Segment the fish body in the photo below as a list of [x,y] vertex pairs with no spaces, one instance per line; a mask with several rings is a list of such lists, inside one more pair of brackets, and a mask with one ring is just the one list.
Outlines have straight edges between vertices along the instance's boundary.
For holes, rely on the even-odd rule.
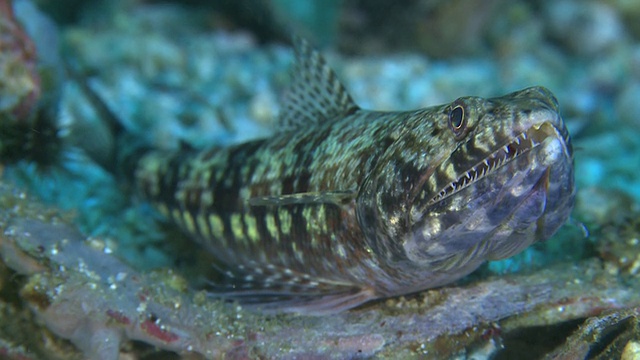
[[300,40],[296,48],[297,60],[292,83],[283,99],[280,130],[269,137],[229,147],[169,152],[149,151],[135,161],[134,180],[140,192],[224,265],[228,282],[220,285],[222,296],[259,304],[265,310],[323,314],[348,309],[373,299],[405,294],[450,283],[474,270],[485,261],[508,257],[552,235],[567,219],[574,203],[573,157],[570,137],[559,113],[556,98],[543,87],[533,87],[497,98],[462,97],[448,104],[404,112],[382,112],[359,109],[317,52]]

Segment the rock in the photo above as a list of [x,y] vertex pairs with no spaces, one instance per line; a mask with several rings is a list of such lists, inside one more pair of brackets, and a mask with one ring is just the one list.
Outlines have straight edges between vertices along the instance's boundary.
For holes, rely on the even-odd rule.
[[616,113],[621,124],[623,126],[640,130],[640,79],[639,81],[628,82],[621,92],[618,98],[616,99],[615,108]]
[[557,39],[575,54],[591,56],[600,55],[622,41],[624,36],[624,29],[618,13],[609,4],[592,0],[588,1],[562,0],[545,3],[549,30],[551,36]]

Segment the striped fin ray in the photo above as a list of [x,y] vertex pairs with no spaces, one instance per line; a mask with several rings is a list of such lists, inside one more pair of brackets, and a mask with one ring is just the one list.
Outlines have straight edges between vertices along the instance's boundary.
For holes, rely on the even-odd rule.
[[227,298],[231,300],[240,300],[244,308],[265,314],[294,313],[317,316],[334,314],[343,311],[351,309],[368,301],[378,298],[371,289],[362,289],[354,288],[340,293],[299,295],[290,296],[254,297],[248,301],[242,297]]
[[261,266],[257,264],[251,265],[240,265],[234,269],[224,268],[217,268],[225,276],[224,283],[209,283],[210,296],[231,301],[238,301],[245,307],[267,313],[294,312],[319,315],[333,313],[356,306],[376,297],[372,289],[364,288],[348,282],[316,277],[289,269],[273,265]]
[[291,82],[282,99],[282,110],[280,115],[281,129],[288,130],[303,125],[308,125],[346,116],[356,112],[359,108],[355,103],[332,69],[328,66],[324,57],[310,46],[306,40],[299,38],[294,39],[296,59]]

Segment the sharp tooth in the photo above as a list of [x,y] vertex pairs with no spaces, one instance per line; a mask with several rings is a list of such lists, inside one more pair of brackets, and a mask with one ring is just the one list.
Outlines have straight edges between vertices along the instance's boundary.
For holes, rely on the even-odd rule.
[[527,133],[525,132],[524,131],[521,135],[523,139],[527,139]]

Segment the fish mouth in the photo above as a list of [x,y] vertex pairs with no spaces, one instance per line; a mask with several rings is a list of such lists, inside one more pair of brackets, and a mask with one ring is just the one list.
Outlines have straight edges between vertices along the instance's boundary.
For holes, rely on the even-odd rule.
[[481,179],[493,173],[500,168],[537,147],[546,139],[551,137],[564,139],[565,144],[568,140],[549,122],[544,122],[532,126],[527,130],[514,137],[512,141],[502,146],[465,172],[455,180],[450,183],[446,186],[435,196],[430,200],[427,206],[433,205],[462,190]]

